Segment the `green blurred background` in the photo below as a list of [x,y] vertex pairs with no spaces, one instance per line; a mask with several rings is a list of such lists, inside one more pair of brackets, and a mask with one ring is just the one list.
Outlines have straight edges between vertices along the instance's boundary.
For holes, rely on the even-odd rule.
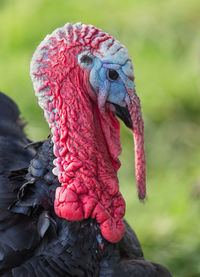
[[137,91],[141,99],[145,125],[145,134],[147,161],[147,178],[148,200],[141,204],[137,198],[134,171],[134,160],[132,134],[122,125],[121,139],[123,150],[121,157],[122,165],[119,175],[121,190],[126,200],[127,208],[126,218],[137,233],[147,259],[161,263],[168,267],[175,277],[195,277],[200,276],[200,221],[199,217],[200,201],[200,172],[199,168],[200,154],[200,146],[199,142],[200,132],[200,83],[198,78],[200,70],[200,0],[134,0],[83,0],[60,0],[56,1],[46,0],[0,0],[0,90],[6,93],[15,99],[28,123],[26,129],[28,136],[35,140],[45,138],[49,131],[35,97],[29,75],[29,66],[31,57],[37,45],[49,33],[68,22],[76,23],[80,21],[86,24],[92,24],[108,32],[126,45],[133,59],[135,70]]

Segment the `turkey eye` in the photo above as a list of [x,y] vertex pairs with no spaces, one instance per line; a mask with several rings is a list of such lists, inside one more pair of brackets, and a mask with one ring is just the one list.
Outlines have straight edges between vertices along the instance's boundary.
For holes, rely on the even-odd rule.
[[108,76],[111,81],[115,81],[116,80],[119,78],[119,75],[117,71],[110,69],[108,71]]
[[93,60],[90,56],[86,55],[83,55],[80,60],[82,64],[83,63],[90,64],[94,61]]

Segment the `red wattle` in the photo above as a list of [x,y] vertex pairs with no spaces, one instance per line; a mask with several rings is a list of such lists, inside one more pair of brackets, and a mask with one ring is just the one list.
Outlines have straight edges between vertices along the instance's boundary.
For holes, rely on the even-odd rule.
[[104,238],[113,243],[117,243],[121,238],[124,233],[125,230],[123,222],[121,219],[117,221],[115,221],[111,218],[109,218],[109,219],[103,222],[100,226],[102,234],[104,237]]

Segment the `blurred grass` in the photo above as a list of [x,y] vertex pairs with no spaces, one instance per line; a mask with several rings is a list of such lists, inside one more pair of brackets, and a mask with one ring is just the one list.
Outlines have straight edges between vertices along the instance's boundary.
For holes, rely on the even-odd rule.
[[200,4],[199,0],[170,0],[166,1],[146,0],[109,0],[77,1],[65,0],[54,1],[48,0],[0,0],[0,89],[15,99],[28,123],[26,130],[31,139],[40,139],[46,137],[48,133],[48,129],[34,95],[32,86],[29,76],[29,66],[31,57],[38,43],[49,33],[68,22],[81,22],[94,25],[110,33],[126,45],[133,59],[135,70],[137,91],[140,96],[145,122],[145,134],[147,158],[147,179],[148,199],[143,205],[137,199],[133,170],[134,158],[131,150],[133,146],[131,133],[123,126],[121,132],[123,152],[121,156],[122,165],[119,174],[121,189],[127,203],[127,210],[126,217],[138,235],[143,247],[146,258],[163,264],[169,268],[175,277],[195,277],[200,276],[200,224],[199,216],[200,204],[200,175],[199,171],[200,151],[199,139],[200,135],[200,92],[199,74],[200,68]]

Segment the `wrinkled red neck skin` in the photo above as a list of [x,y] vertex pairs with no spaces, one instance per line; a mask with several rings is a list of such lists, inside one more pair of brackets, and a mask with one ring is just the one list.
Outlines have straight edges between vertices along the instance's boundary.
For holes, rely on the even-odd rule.
[[[69,48],[61,42],[52,37],[52,42],[50,46],[46,47],[49,54],[37,61],[43,65],[39,69],[36,75],[43,80],[41,91],[46,90],[46,94],[49,98],[45,105],[45,115],[52,132],[54,145],[54,153],[57,158],[54,163],[59,170],[58,179],[61,185],[56,190],[54,206],[56,214],[61,217],[71,221],[82,220],[90,217],[96,220],[100,225],[101,231],[104,238],[111,242],[118,242],[122,237],[124,233],[124,225],[122,219],[125,212],[125,202],[119,190],[117,171],[120,167],[120,163],[117,157],[121,153],[119,130],[119,123],[112,113],[106,110],[101,114],[96,103],[88,96],[91,93],[88,82],[88,73],[80,68],[76,60],[77,54],[82,51],[82,47]],[[46,78],[42,78],[45,74]]]

